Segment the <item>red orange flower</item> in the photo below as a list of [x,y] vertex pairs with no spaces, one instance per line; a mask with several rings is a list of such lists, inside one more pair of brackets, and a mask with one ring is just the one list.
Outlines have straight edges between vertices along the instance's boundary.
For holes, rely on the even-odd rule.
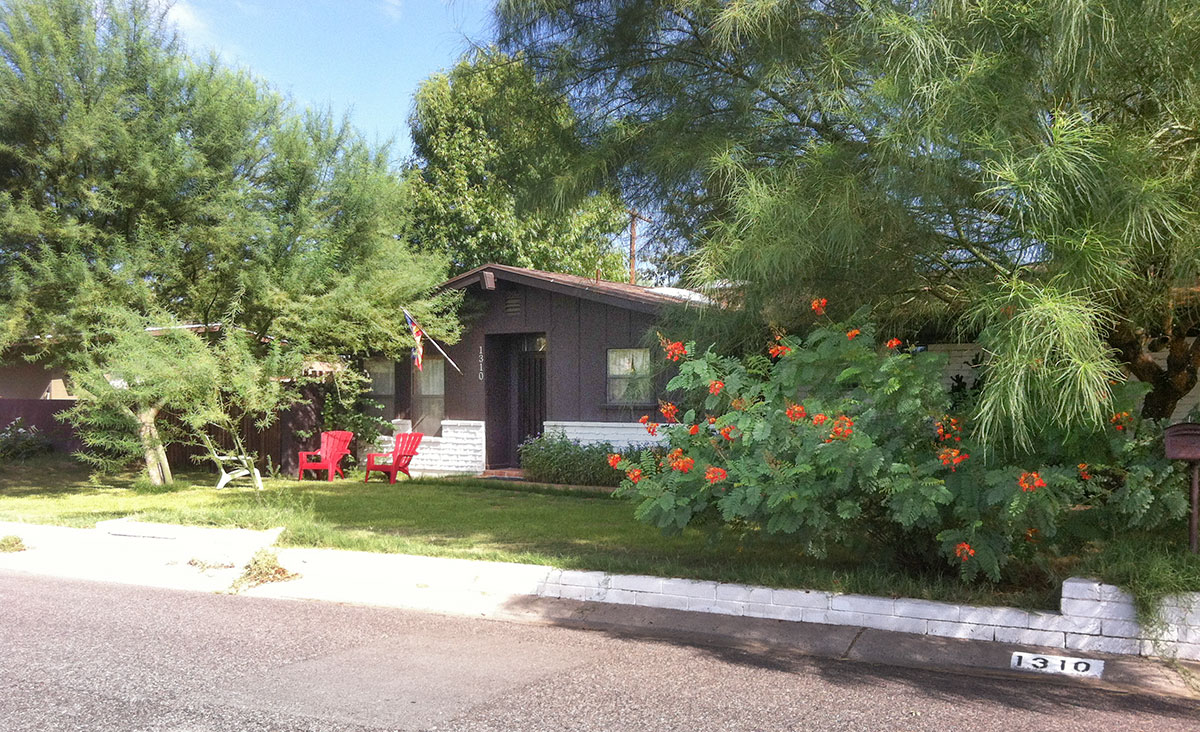
[[938,456],[943,465],[950,466],[954,473],[957,465],[969,458],[969,455],[957,449],[947,448],[941,451]]
[[779,358],[791,352],[791,348],[782,344],[775,344],[768,349],[769,355],[773,358]]
[[672,469],[680,472],[687,473],[694,465],[694,459],[683,455],[682,448],[677,448],[668,453],[668,461]]
[[1082,480],[1090,480],[1092,476],[1089,471],[1089,465],[1086,463],[1081,463],[1076,467],[1078,467],[1079,475]]
[[648,415],[644,415],[638,420],[638,422],[644,425],[648,423],[649,421],[649,417]]
[[635,468],[627,471],[627,477],[635,484],[641,480],[642,474],[642,470],[639,468]]
[[1039,532],[1037,528],[1028,528],[1025,533],[1025,541],[1031,543],[1038,543],[1039,539],[1036,537]]
[[854,423],[850,418],[845,415],[841,415],[836,418],[829,438],[825,442],[830,442],[835,439],[839,439],[844,440],[849,438],[853,431],[852,427]]
[[711,466],[706,469],[705,478],[712,484],[726,480],[727,475],[727,471],[721,467]]
[[682,356],[686,356],[688,352],[683,343],[679,341],[664,343],[665,356],[667,360],[675,361],[679,361]]
[[1125,411],[1114,414],[1109,420],[1117,431],[1123,431],[1132,424],[1132,417],[1130,413]]
[[828,417],[824,413],[819,413],[813,417],[812,421],[815,426],[819,426],[823,424],[827,421]]
[[818,315],[824,315],[827,304],[827,299],[823,298],[819,298],[817,299],[813,299],[811,305],[812,310]]
[[723,381],[717,380],[710,381],[709,390],[711,394],[716,395],[721,392],[725,385]]
[[727,425],[719,430],[720,435],[727,440],[731,441],[735,438],[732,437],[732,432],[734,429],[734,425]]
[[790,421],[795,422],[806,417],[806,412],[804,406],[797,404],[791,404],[787,407],[785,412]]
[[1046,486],[1045,481],[1040,476],[1038,472],[1025,472],[1018,478],[1018,484],[1023,492],[1035,492],[1037,488],[1041,488]]
[[651,423],[646,424],[646,429],[648,433],[652,436],[656,436],[659,425],[659,423],[649,422]]
[[885,344],[887,348],[892,349],[897,348],[902,345],[902,341],[899,339],[894,337],[889,340]]
[[677,421],[678,411],[678,407],[672,403],[666,402],[661,403],[660,410],[667,422],[673,422]]
[[848,331],[846,335],[848,340],[852,340],[858,336],[862,332],[858,329],[853,329]]
[[689,434],[694,436],[698,434],[699,430],[699,425],[695,424],[689,427]]
[[955,555],[965,562],[971,557],[975,556],[975,551],[968,542],[962,542],[955,546]]
[[620,462],[622,458],[621,455],[613,453],[608,456],[608,463],[613,469],[617,469]]
[[746,403],[744,399],[739,397],[735,399],[731,402],[731,407],[735,410],[744,410],[746,406]]
[[936,423],[936,427],[939,441],[944,442],[951,439],[957,442],[961,442],[961,434],[962,429],[958,419],[947,416],[943,420]]
[[708,424],[711,425],[715,424],[716,418],[711,416],[710,415],[707,419]]

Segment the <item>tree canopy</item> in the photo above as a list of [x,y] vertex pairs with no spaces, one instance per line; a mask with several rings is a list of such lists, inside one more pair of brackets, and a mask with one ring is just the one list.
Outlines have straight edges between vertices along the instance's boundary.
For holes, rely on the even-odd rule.
[[525,53],[542,75],[565,91],[596,131],[595,164],[642,183],[641,195],[661,201],[688,194],[703,203],[679,229],[703,243],[693,263],[698,280],[735,282],[747,311],[765,323],[803,330],[811,321],[810,300],[827,296],[831,311],[845,316],[864,303],[900,334],[977,338],[984,348],[986,381],[978,408],[982,433],[1026,442],[1042,421],[1083,428],[1111,417],[1111,383],[1125,370],[1152,386],[1142,411],[1164,418],[1196,383],[1200,310],[1197,306],[1200,122],[1200,5],[1193,1],[1088,0],[980,3],[951,0],[874,4],[764,0],[694,2],[679,0],[508,0],[500,5],[505,47]]
[[488,49],[470,55],[447,73],[439,73],[424,81],[417,93],[411,123],[415,159],[410,181],[411,240],[423,249],[447,254],[456,273],[490,262],[592,276],[597,273],[619,279],[625,264],[613,241],[626,219],[620,200],[610,186],[584,190],[548,204],[545,199],[555,196],[559,180],[568,177],[568,166],[582,149],[575,116],[567,102],[538,82],[523,60]]
[[305,358],[332,361],[373,352],[403,359],[413,343],[402,310],[413,312],[431,336],[457,340],[456,294],[435,291],[448,275],[447,256],[408,245],[403,175],[389,163],[389,149],[370,145],[352,127],[324,112],[300,109],[246,73],[190,58],[165,23],[163,4],[144,0],[5,0],[0,3],[0,358],[33,357],[66,364],[82,398],[73,415],[103,451],[144,455],[151,480],[170,481],[155,418],[167,408],[198,434],[209,428],[228,428],[247,414],[270,415],[287,401],[278,384],[295,382]]
[[35,336],[44,351],[98,324],[96,313],[116,302],[138,313],[161,312],[182,323],[225,323],[314,351],[347,354],[374,350],[399,356],[410,344],[400,307],[408,306],[432,334],[454,339],[453,300],[431,291],[447,275],[444,256],[406,247],[401,176],[389,164],[386,149],[372,148],[348,125],[320,112],[301,111],[254,79],[211,62],[194,63],[176,41],[157,6],[143,1],[11,0],[0,8],[0,217],[0,347]]

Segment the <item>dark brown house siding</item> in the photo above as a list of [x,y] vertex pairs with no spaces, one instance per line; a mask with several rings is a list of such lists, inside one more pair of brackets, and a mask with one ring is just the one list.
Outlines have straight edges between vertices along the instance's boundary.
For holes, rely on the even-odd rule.
[[[526,434],[528,404],[539,400],[530,394],[545,373],[537,433],[541,431],[540,421],[631,422],[652,409],[655,401],[634,405],[609,405],[607,395],[607,349],[646,347],[660,306],[654,303],[624,300],[583,291],[574,296],[569,286],[558,291],[501,278],[507,273],[500,272],[487,290],[482,281],[467,285],[463,309],[463,339],[445,350],[463,371],[462,375],[447,366],[445,380],[445,419],[474,420],[486,422],[488,463],[492,468],[516,463],[516,446]],[[397,418],[411,419],[409,364],[397,364]],[[537,339],[545,337],[542,355],[527,353],[538,348]],[[426,346],[426,357],[437,354]]]

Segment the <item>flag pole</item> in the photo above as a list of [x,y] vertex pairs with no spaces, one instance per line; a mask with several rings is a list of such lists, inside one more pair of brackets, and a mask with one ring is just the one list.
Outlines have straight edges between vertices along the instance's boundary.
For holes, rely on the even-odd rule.
[[407,309],[403,308],[401,309],[407,317],[411,319],[413,323],[417,324],[421,331],[450,364],[462,375],[462,371],[435,340],[422,328],[420,328],[419,324]]

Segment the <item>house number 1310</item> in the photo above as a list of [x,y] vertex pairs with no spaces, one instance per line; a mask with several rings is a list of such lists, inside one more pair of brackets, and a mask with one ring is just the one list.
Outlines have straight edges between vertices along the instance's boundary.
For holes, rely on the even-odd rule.
[[1012,656],[1010,668],[1019,670],[1100,678],[1102,674],[1104,661],[1096,659],[1088,659],[1016,652]]
[[478,378],[480,381],[484,380],[484,354],[483,347],[479,346],[478,364],[479,362]]

